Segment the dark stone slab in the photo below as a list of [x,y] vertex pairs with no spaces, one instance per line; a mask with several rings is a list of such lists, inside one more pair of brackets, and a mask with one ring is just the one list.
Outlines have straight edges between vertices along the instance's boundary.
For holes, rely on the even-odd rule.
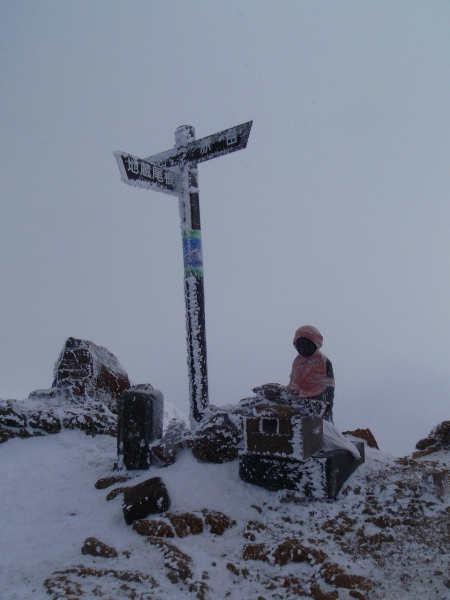
[[361,458],[357,459],[349,452],[345,450],[336,450],[328,452],[321,452],[316,455],[317,458],[326,458],[327,493],[327,497],[335,500],[343,484],[358,467],[365,462],[365,447],[364,442],[353,442],[360,452]]
[[275,458],[243,453],[239,456],[239,475],[244,481],[275,491],[284,489],[297,491],[308,497],[322,498],[326,497],[327,484],[326,479],[326,458],[318,459],[312,457],[304,461],[292,459]]
[[153,442],[161,438],[163,430],[163,397],[161,393],[150,386],[133,388],[122,393],[119,401],[118,410],[118,455],[123,457],[123,461],[127,469],[148,469],[152,462],[152,454],[149,446]]
[[239,457],[239,476],[245,481],[265,488],[274,491],[283,489],[296,491],[306,497],[327,499],[335,499],[346,480],[365,460],[364,443],[355,443],[362,457],[358,460],[349,452],[345,450],[337,450],[329,452],[320,452],[302,461],[289,458],[270,457],[242,452]]

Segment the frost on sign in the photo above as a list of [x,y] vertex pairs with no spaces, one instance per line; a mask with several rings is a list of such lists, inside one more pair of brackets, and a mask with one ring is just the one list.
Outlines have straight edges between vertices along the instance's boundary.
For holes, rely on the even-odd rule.
[[200,146],[200,151],[201,155],[207,154],[211,149],[211,145],[209,139],[205,139]]
[[156,189],[172,195],[178,195],[181,187],[180,178],[177,173],[160,165],[153,164],[148,161],[120,152],[114,152],[120,171],[122,180],[129,185],[141,187],[148,189]]
[[192,141],[182,148],[176,148],[145,158],[148,162],[160,164],[170,167],[179,165],[196,164],[246,148],[252,125],[252,121],[241,124],[200,139]]

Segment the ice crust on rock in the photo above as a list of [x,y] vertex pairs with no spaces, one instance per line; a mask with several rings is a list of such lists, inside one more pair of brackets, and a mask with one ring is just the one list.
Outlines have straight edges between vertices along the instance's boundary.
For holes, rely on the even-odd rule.
[[[53,387],[46,389],[33,390],[27,399],[19,400],[0,400],[0,443],[18,437],[28,437],[58,432],[64,428],[77,428],[93,435],[106,433],[115,436],[117,424],[117,400],[125,389],[134,389],[140,393],[149,394],[162,398],[162,394],[150,384],[136,384],[132,386],[126,372],[116,357],[107,349],[86,340],[68,338],[55,364]],[[164,430],[173,418],[186,423],[189,419],[170,402],[160,403],[157,408],[159,412],[155,416],[159,423],[162,419]]]
[[123,391],[131,387],[130,381],[126,372],[117,359],[109,350],[90,341],[69,337],[66,341],[54,368],[54,377],[52,389],[61,389],[67,398],[76,401],[99,401],[107,405],[110,410],[116,412],[118,399]]

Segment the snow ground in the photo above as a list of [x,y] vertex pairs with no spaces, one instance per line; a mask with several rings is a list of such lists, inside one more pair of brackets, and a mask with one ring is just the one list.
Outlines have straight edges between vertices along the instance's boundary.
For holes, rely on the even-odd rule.
[[[255,599],[312,597],[289,593],[282,585],[286,578],[300,577],[308,591],[316,580],[327,599],[336,590],[320,577],[320,564],[304,562],[280,566],[269,562],[243,560],[243,549],[248,540],[242,536],[249,521],[259,521],[265,529],[255,535],[259,543],[277,544],[288,536],[300,539],[309,546],[325,551],[329,561],[339,564],[350,573],[367,577],[376,583],[376,589],[351,596],[349,589],[339,588],[337,598],[380,598],[403,600],[450,599],[450,590],[443,582],[449,578],[448,547],[442,542],[434,549],[426,539],[421,545],[415,538],[406,539],[408,531],[395,530],[404,537],[400,554],[398,545],[388,544],[385,557],[377,557],[376,551],[357,555],[344,547],[343,539],[350,546],[355,540],[355,531],[365,526],[367,535],[380,534],[380,528],[368,522],[363,510],[373,501],[372,491],[376,490],[379,512],[392,508],[394,480],[384,481],[385,474],[396,466],[396,459],[377,451],[367,449],[367,461],[350,479],[347,494],[341,494],[336,502],[283,502],[284,492],[271,492],[239,480],[237,461],[216,465],[197,462],[188,450],[182,452],[174,466],[135,473],[137,482],[159,475],[166,485],[172,502],[171,512],[199,512],[204,508],[220,511],[237,521],[237,525],[219,537],[209,533],[168,540],[191,557],[195,580],[210,586],[205,598]],[[2,600],[36,600],[54,598],[90,598],[159,600],[200,597],[183,582],[174,584],[169,581],[163,554],[124,523],[121,496],[106,502],[107,491],[94,488],[96,480],[111,474],[116,457],[116,440],[108,435],[88,436],[78,430],[64,430],[59,434],[27,439],[15,438],[0,445],[0,520],[1,542],[0,569],[0,596]],[[153,578],[152,585],[145,581],[127,584],[113,574],[103,576],[75,573],[67,575],[66,593],[48,594],[43,582],[56,577],[55,572],[73,568],[79,565],[93,569],[140,572]],[[107,559],[81,555],[81,548],[85,539],[92,536],[117,549],[119,557]],[[429,502],[428,517],[443,515],[448,504],[425,494]],[[345,516],[354,519],[347,534],[337,533],[336,524],[345,523]],[[369,495],[366,482],[377,477]],[[243,576],[246,568],[251,574]]]
[[[57,570],[65,569],[82,562],[91,566],[114,568],[141,569],[148,572],[148,557],[152,556],[159,569],[163,570],[163,560],[156,549],[145,547],[143,538],[132,531],[123,518],[120,498],[106,503],[105,498],[109,490],[98,490],[93,486],[97,480],[110,474],[116,455],[116,440],[109,436],[88,436],[80,431],[63,430],[60,434],[23,440],[16,438],[0,446],[0,478],[2,482],[0,524],[3,551],[0,558],[0,576],[2,600],[24,600],[30,598],[49,598],[42,586],[44,580]],[[257,513],[250,506],[270,497],[271,493],[241,482],[238,476],[235,462],[222,465],[200,464],[186,452],[175,465],[163,471],[153,468],[138,476],[140,480],[162,475],[172,501],[171,511],[201,510],[207,506],[241,519]],[[116,548],[118,552],[131,551],[130,559],[121,558],[108,560],[81,556],[80,550],[85,539],[92,536]],[[200,566],[211,562],[207,552],[196,557]],[[215,545],[216,539],[211,537],[210,544]]]

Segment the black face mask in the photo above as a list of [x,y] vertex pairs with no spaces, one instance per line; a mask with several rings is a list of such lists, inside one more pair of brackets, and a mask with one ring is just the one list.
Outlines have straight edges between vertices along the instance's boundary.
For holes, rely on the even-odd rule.
[[316,352],[317,348],[316,344],[309,339],[304,337],[300,337],[296,342],[295,346],[299,354],[304,357],[308,357],[313,355]]

